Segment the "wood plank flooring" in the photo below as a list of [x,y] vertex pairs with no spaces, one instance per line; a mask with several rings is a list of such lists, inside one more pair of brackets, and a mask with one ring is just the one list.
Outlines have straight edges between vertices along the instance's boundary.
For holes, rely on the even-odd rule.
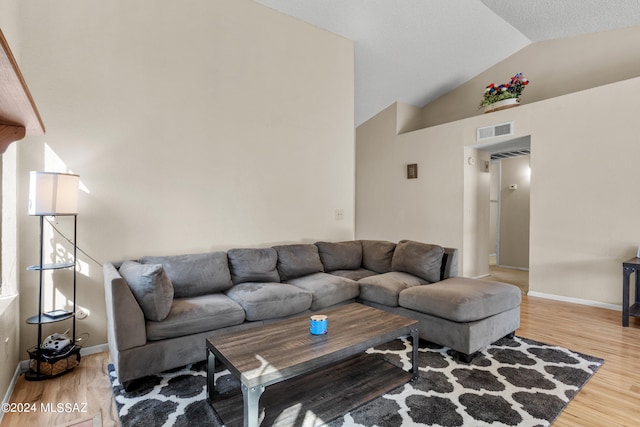
[[[107,369],[110,359],[108,351],[96,354],[82,357],[81,364],[68,373],[56,378],[42,381],[26,381],[21,375],[12,394],[11,402],[18,404],[27,404],[36,411],[17,413],[5,413],[0,426],[14,426],[18,427],[31,426],[45,427],[50,426],[60,427],[73,425],[100,415],[102,419],[102,426],[107,427],[119,425]],[[57,407],[59,403],[72,405],[69,412],[63,405],[62,411],[57,412]],[[78,404],[77,411],[72,404]]]
[[628,329],[621,326],[621,312],[612,310],[554,301],[532,297],[525,297],[521,310],[521,327],[518,331],[518,335],[551,344],[554,344],[605,359],[605,363],[563,412],[553,426],[639,426],[638,411],[640,404],[640,318],[632,318]]
[[[553,426],[635,426],[640,424],[638,412],[640,405],[640,318],[631,318],[629,329],[621,327],[621,313],[617,311],[524,296],[521,311],[521,328],[516,332],[520,336],[561,346],[605,359],[605,363],[557,419]],[[6,413],[0,427],[45,426],[66,426],[75,420],[80,421],[101,413],[103,426],[114,426],[118,425],[106,367],[109,362],[108,352],[83,357],[81,364],[70,373],[58,378],[41,382],[26,382],[21,376],[12,395],[12,402],[34,403],[87,402],[87,413],[79,414],[26,413],[20,414]]]

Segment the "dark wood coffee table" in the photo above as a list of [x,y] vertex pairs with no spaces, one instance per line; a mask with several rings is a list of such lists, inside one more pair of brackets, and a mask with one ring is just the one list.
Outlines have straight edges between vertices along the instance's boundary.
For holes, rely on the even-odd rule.
[[322,368],[363,352],[367,349],[393,340],[399,337],[411,335],[413,348],[411,364],[411,380],[418,377],[418,321],[363,305],[355,303],[320,312],[328,316],[328,333],[324,335],[311,335],[309,331],[309,316],[296,317],[241,331],[212,336],[206,340],[208,359],[207,383],[210,402],[215,402],[217,394],[214,382],[215,359],[219,358],[232,374],[240,380],[243,397],[244,426],[259,426],[259,400],[266,387]]

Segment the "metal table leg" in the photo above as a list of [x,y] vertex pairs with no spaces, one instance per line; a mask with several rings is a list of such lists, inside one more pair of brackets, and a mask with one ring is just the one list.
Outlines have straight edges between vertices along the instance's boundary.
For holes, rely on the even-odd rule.
[[638,306],[640,303],[640,275],[638,269],[634,269],[635,275],[635,290],[634,305]]
[[630,303],[629,291],[630,285],[630,276],[635,270],[626,266],[623,270],[623,289],[622,318],[622,327],[629,327]]
[[242,384],[242,389],[244,404],[244,427],[259,427],[259,398],[266,388],[262,385],[249,388]]
[[214,380],[215,364],[215,354],[211,350],[207,349],[207,388],[209,401],[213,403],[215,392],[215,384]]
[[411,381],[418,379],[419,366],[418,359],[419,337],[418,329],[414,329],[411,331],[412,343],[412,366],[411,370],[412,376]]

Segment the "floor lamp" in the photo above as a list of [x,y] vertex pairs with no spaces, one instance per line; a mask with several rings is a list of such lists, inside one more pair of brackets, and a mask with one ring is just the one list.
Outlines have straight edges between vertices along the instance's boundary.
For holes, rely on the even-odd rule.
[[[39,289],[38,314],[27,319],[27,323],[38,325],[38,339],[36,347],[29,352],[31,357],[31,367],[24,378],[31,380],[39,380],[53,377],[68,371],[79,363],[79,348],[75,352],[76,321],[75,317],[76,307],[76,246],[79,176],[74,174],[46,172],[31,172],[30,181],[28,214],[40,217],[40,243],[39,264],[28,267],[28,271],[39,271]],[[57,263],[44,263],[44,216],[73,216],[74,223],[73,240],[73,262]],[[43,273],[47,270],[66,269],[73,268],[73,311],[55,310],[43,313]],[[61,339],[57,341],[55,337],[43,345],[42,325],[62,321],[68,319],[73,319],[71,339]],[[68,355],[76,356],[76,362],[70,361]]]

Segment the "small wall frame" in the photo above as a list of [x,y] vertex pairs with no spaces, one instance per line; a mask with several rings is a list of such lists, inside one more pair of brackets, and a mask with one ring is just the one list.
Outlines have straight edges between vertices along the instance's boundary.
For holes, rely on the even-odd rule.
[[418,166],[415,162],[414,164],[408,164],[407,167],[407,179],[417,179],[418,177]]

